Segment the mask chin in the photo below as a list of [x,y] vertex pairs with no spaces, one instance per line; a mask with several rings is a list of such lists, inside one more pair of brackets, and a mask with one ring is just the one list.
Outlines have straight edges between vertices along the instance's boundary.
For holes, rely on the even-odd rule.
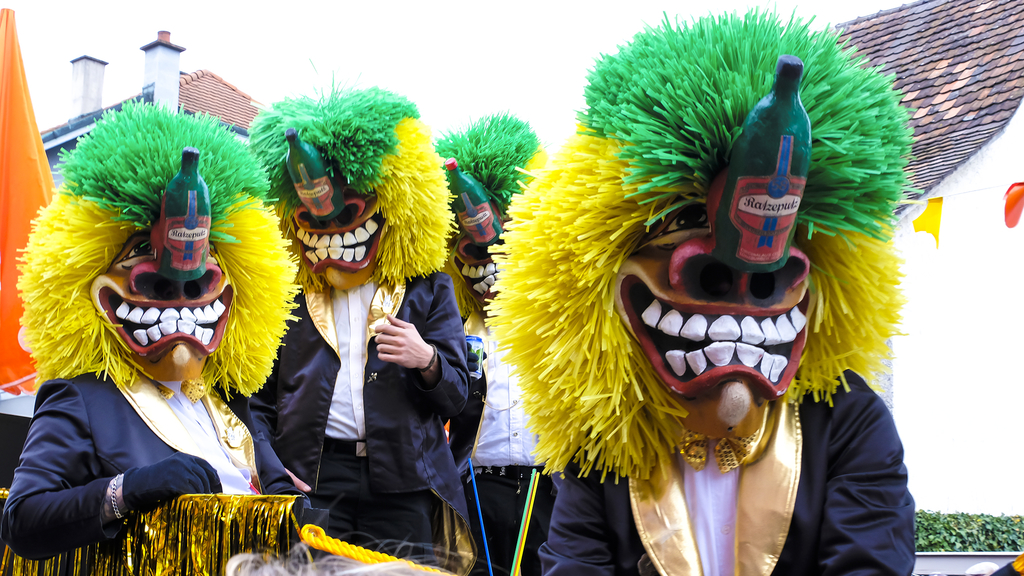
[[372,277],[376,267],[375,262],[372,262],[362,269],[354,272],[345,272],[339,269],[333,267],[329,267],[325,270],[324,275],[327,281],[334,289],[344,291],[367,283]]

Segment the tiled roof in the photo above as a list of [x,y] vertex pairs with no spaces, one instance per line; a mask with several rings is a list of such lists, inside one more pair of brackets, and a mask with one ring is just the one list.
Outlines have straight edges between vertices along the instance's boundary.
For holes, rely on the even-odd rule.
[[247,131],[258,111],[250,97],[208,70],[202,70],[189,74],[180,74],[179,105],[187,111],[193,113],[204,112],[218,117],[227,124],[234,125]]
[[924,0],[838,25],[843,36],[875,65],[883,64],[885,72],[896,73],[895,87],[904,93],[902,104],[916,110],[910,123],[914,130],[913,160],[908,167],[915,186],[926,192],[943,180],[1001,130],[1020,105],[1024,94],[1024,3],[1020,0]]

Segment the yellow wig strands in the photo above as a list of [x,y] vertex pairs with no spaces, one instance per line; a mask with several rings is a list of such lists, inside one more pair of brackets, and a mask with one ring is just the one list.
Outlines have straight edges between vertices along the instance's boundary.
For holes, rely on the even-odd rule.
[[[19,287],[26,307],[22,322],[41,380],[73,377],[88,373],[104,374],[120,387],[130,386],[142,370],[130,360],[130,351],[115,329],[93,305],[90,294],[91,281],[105,272],[129,236],[143,229],[128,222],[114,220],[114,214],[91,201],[61,192],[36,220],[22,261]],[[274,215],[264,208],[259,200],[240,196],[223,227],[242,243],[212,241],[218,262],[233,285],[234,297],[225,335],[219,348],[208,359],[203,373],[207,383],[248,395],[259,389],[270,374],[296,288],[290,282],[296,266],[285,250]]]
[[[455,231],[454,217],[447,206],[450,200],[440,158],[434,151],[429,130],[419,119],[407,118],[398,123],[395,130],[398,141],[397,150],[383,158],[379,172],[380,181],[374,188],[385,222],[376,259],[375,281],[379,283],[395,284],[416,276],[426,275],[441,269],[448,254],[447,237]],[[277,204],[277,214],[281,219],[281,228],[286,237],[292,239],[292,252],[298,259],[302,247],[296,236],[297,231],[292,216],[294,209],[285,202]],[[324,276],[312,273],[306,266],[299,266],[297,281],[306,292],[318,292],[331,288]]]
[[11,576],[132,576],[147,575],[205,576],[223,573],[231,556],[246,552],[270,552],[283,555],[290,547],[290,527],[294,523],[292,509],[296,496],[246,496],[222,495],[187,495],[168,502],[149,512],[129,514],[124,537],[80,548],[43,561],[26,560],[5,549],[0,574]]
[[655,458],[670,456],[662,447],[674,445],[680,432],[676,417],[686,416],[662,383],[616,311],[614,292],[618,268],[636,247],[647,229],[643,223],[665,206],[665,201],[642,205],[626,196],[644,183],[623,184],[629,165],[616,157],[620,147],[612,140],[579,135],[572,138],[523,194],[516,196],[509,210],[512,220],[503,236],[508,256],[500,259],[503,268],[502,287],[488,309],[500,343],[509,349],[509,362],[517,367],[532,431],[540,435],[535,455],[552,470],[562,470],[579,451],[582,467],[647,476]]

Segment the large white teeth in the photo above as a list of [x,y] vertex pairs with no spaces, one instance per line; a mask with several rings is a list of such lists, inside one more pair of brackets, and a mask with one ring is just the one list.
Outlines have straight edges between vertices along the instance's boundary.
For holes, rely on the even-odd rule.
[[679,335],[693,341],[700,341],[704,340],[705,335],[708,325],[707,319],[702,314],[693,314],[682,327]]
[[315,234],[309,234],[304,241],[304,244],[309,247],[314,248],[319,239],[319,236]]
[[361,226],[354,231],[354,235],[357,242],[361,243],[364,242],[370,238],[370,234]]
[[793,326],[796,332],[800,332],[806,324],[806,318],[800,311],[796,306],[790,312],[791,317]]
[[222,315],[226,308],[224,304],[219,300],[215,300],[212,305],[214,311],[218,319]]
[[176,309],[168,308],[163,310],[163,311],[159,316],[161,323],[166,322],[172,322],[176,321],[181,317],[179,313]]
[[786,357],[779,355],[772,355],[773,361],[770,374],[770,380],[777,382],[788,364],[788,360]]
[[769,378],[771,373],[772,364],[776,356],[772,355],[766,353],[763,357],[761,362],[760,369],[765,378]]
[[659,321],[661,316],[661,304],[658,300],[654,300],[643,313],[641,317],[645,324],[653,328],[657,327]]
[[315,252],[318,258],[321,260],[327,259],[329,255],[327,247],[318,247]]
[[360,245],[355,248],[354,257],[354,261],[358,262],[362,260],[366,253],[366,247]]
[[465,276],[471,276],[471,268],[466,264],[465,263],[462,270],[462,274]]
[[666,359],[674,373],[678,376],[682,377],[686,370],[686,353],[679,350],[672,350],[666,353]]
[[219,317],[219,313],[215,312],[212,305],[208,305],[202,309],[207,321],[200,323],[208,323],[216,321]]
[[484,283],[488,285],[488,286],[492,286],[495,282],[496,281],[495,276],[492,274],[484,278]]
[[197,319],[195,315],[190,309],[186,308],[182,308],[180,314],[180,319],[184,320],[189,322],[196,323]]
[[785,315],[777,317],[776,325],[780,338],[783,343],[795,341],[796,335],[796,331]]
[[304,230],[300,228],[299,227],[297,234],[298,238],[305,244],[307,240],[308,236],[308,233]]
[[761,328],[765,337],[764,346],[770,346],[778,344],[782,342],[780,335],[770,318],[767,318],[761,322]]
[[192,334],[193,330],[196,328],[196,324],[194,322],[182,319],[177,321],[177,331],[187,334]]
[[203,344],[204,346],[209,344],[214,334],[214,330],[200,327],[197,330],[197,335]]
[[320,259],[316,254],[314,250],[309,250],[304,253],[309,260],[314,265],[318,263]]
[[327,249],[330,245],[330,235],[324,235],[319,238],[320,239],[316,242],[315,247],[319,249]]
[[378,225],[375,221],[371,219],[366,222],[364,226],[367,232],[371,235],[375,233],[378,229]]
[[735,349],[735,343],[731,342],[716,342],[703,349],[705,354],[716,366],[722,366],[730,363]]
[[741,342],[736,344],[736,352],[737,356],[742,363],[749,367],[754,367],[761,359],[766,354],[764,350],[758,347],[747,344]]
[[141,323],[141,319],[143,315],[144,311],[141,307],[136,307],[128,313],[128,314],[124,319],[128,321],[136,324]]
[[153,342],[158,341],[163,335],[159,327],[160,326],[151,326],[146,332],[149,338]]
[[738,339],[741,334],[740,327],[732,316],[723,315],[713,322],[708,331],[708,335],[715,341],[729,341]]
[[159,328],[163,335],[171,335],[177,331],[177,321],[173,320],[169,320],[160,323]]
[[666,334],[673,336],[677,336],[683,324],[683,316],[677,311],[672,308],[662,319],[658,325],[657,328]]
[[[151,307],[144,312],[140,318],[140,322],[144,324],[153,324],[157,322],[159,318],[161,313],[160,309],[153,307]],[[128,319],[132,319],[132,314],[130,314]]]
[[741,321],[742,337],[742,341],[748,344],[755,345],[759,344],[764,341],[764,335],[754,318],[747,316]]
[[133,332],[133,336],[138,343],[142,346],[147,346],[149,342],[147,331],[142,329],[138,329]]
[[330,239],[329,247],[339,248],[343,246],[343,241],[342,236],[338,234],[333,234]]
[[358,243],[355,235],[351,232],[345,232],[343,239],[343,246],[353,246]]
[[685,354],[687,363],[697,376],[703,373],[707,366],[707,360],[703,352],[699,350],[687,353]]
[[344,248],[342,255],[342,259],[347,262],[352,262],[354,258],[354,248]]
[[480,282],[472,286],[479,294],[485,294],[488,289],[488,285],[484,282]]
[[342,259],[343,249],[340,247],[331,246],[333,247],[328,248],[328,253],[331,259]]
[[496,272],[496,268],[494,264],[492,263],[488,263],[485,268],[484,274],[488,275],[492,275]]
[[207,319],[204,309],[200,307],[198,307],[190,311],[196,319],[195,322],[197,324],[204,324],[213,321]]
[[127,317],[131,310],[131,308],[126,302],[122,302],[115,312],[116,317],[123,320]]

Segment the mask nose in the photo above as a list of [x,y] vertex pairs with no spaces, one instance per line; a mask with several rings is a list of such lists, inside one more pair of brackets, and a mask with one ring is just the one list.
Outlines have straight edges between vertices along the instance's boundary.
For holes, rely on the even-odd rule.
[[220,283],[222,271],[213,261],[208,260],[206,264],[206,271],[199,279],[184,281],[173,280],[159,273],[159,269],[155,261],[144,262],[133,267],[129,279],[129,287],[132,293],[143,297],[149,300],[159,301],[202,300],[215,290]]
[[750,272],[727,265],[713,256],[714,240],[711,236],[689,239],[674,250],[670,261],[669,281],[672,288],[696,301],[767,307],[782,301],[789,292],[799,287],[805,280],[809,270],[809,261],[806,255],[795,247],[790,247],[786,263],[778,270],[771,272]]

